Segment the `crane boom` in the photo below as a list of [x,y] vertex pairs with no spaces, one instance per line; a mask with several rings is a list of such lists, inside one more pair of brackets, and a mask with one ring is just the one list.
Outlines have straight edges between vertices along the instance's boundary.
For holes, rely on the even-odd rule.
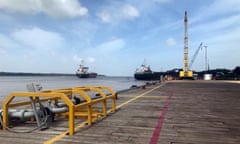
[[188,64],[188,29],[187,31],[188,27],[187,28],[188,24],[187,11],[185,11],[184,22],[184,64],[183,71],[180,71],[179,74],[180,79],[193,79],[193,73],[190,69],[189,71]]
[[184,24],[184,31],[185,29],[184,34],[184,72],[187,72],[188,70],[188,32],[187,27],[188,29],[187,24],[188,24],[187,11],[185,11]]
[[190,69],[194,62],[197,56],[197,55],[202,47],[202,43],[203,45],[202,41],[199,46],[195,52],[193,56],[189,65],[189,69]]

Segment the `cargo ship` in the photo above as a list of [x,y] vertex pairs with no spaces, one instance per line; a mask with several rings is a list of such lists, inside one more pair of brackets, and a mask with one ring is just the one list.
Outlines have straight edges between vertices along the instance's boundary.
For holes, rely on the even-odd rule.
[[164,73],[162,72],[155,72],[151,70],[150,66],[147,66],[145,62],[144,61],[144,65],[143,63],[140,68],[136,69],[135,73],[134,74],[134,78],[137,80],[161,80],[162,76],[163,78]]
[[85,66],[84,67],[83,61],[80,65],[80,66],[77,71],[76,74],[77,77],[82,78],[96,78],[98,74],[94,72],[88,72],[89,68]]

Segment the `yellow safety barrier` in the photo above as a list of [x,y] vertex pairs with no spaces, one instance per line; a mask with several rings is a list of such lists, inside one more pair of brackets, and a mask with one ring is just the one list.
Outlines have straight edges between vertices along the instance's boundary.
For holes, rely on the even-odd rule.
[[[111,112],[115,112],[116,110],[116,94],[110,87],[104,86],[97,86],[93,87],[91,86],[88,86],[84,87],[77,87],[58,89],[48,90],[36,92],[16,92],[12,93],[7,97],[3,103],[2,108],[2,118],[4,125],[8,126],[8,116],[9,108],[11,107],[26,106],[31,104],[31,102],[29,101],[12,102],[15,97],[30,97],[34,100],[38,99],[39,98],[41,102],[52,100],[54,100],[55,104],[56,104],[60,101],[64,102],[68,108],[68,111],[64,113],[58,114],[58,116],[67,116],[68,118],[68,127],[69,135],[73,135],[75,126],[74,121],[75,118],[84,117],[88,118],[88,125],[91,125],[93,120],[92,119],[96,117],[97,118],[102,116],[106,117],[108,112],[107,107],[107,100],[110,99],[112,104],[111,107]],[[71,100],[74,94],[82,97],[84,100],[84,102],[78,104],[74,104]],[[98,103],[102,103],[102,113],[101,110],[95,110],[94,111],[93,106]],[[89,94],[88,96],[88,92],[93,92],[98,94],[98,97],[93,99]],[[6,130],[6,127],[3,127],[3,130]]]

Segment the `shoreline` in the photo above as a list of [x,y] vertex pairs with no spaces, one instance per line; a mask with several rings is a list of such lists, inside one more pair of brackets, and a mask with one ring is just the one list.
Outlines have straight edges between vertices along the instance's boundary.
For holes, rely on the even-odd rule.
[[29,73],[25,72],[27,73],[23,72],[0,72],[0,76],[75,76],[75,74],[71,74],[61,73]]

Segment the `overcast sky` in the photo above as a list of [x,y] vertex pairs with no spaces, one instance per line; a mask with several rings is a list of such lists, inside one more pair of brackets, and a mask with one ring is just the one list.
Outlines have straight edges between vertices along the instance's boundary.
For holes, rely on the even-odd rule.
[[[89,66],[90,70],[101,74],[115,76],[133,76],[134,71],[142,64],[145,58],[148,65],[155,71],[165,71],[170,69],[183,67],[184,29],[184,10],[188,11],[189,62],[201,42],[207,47],[208,60],[210,69],[221,68],[225,68],[232,69],[240,64],[240,0],[0,0],[0,71],[16,72],[69,73],[75,73],[81,61],[84,59],[85,65]],[[205,69],[205,49],[202,49],[198,54],[194,64],[191,69],[199,71]]]

